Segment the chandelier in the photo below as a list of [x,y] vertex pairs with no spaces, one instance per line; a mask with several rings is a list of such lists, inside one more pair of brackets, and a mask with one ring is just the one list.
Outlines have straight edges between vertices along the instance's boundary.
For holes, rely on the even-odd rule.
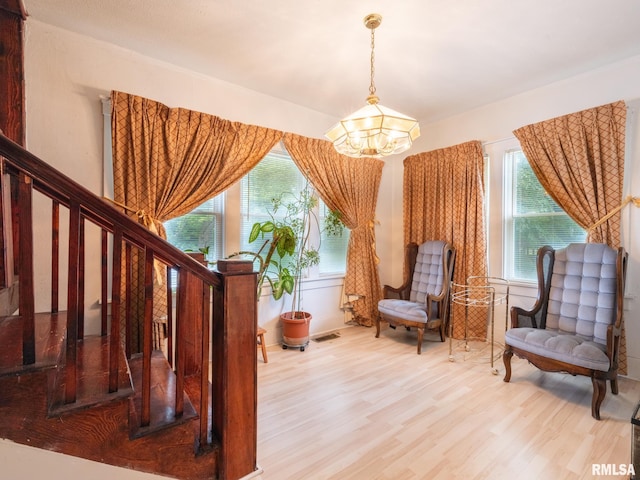
[[366,100],[367,105],[341,120],[326,133],[326,137],[333,142],[334,147],[339,153],[352,157],[360,157],[369,156],[377,158],[393,154],[398,154],[410,148],[413,142],[420,134],[419,125],[416,120],[379,104],[374,81],[374,64],[375,30],[381,23],[382,17],[378,14],[369,14],[364,19],[364,24],[371,32],[370,80],[369,95]]

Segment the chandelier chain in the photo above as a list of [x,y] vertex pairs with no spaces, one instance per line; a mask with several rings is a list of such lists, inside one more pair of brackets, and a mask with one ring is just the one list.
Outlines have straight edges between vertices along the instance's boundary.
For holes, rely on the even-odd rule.
[[369,91],[371,96],[375,96],[376,89],[374,79],[374,75],[375,71],[374,66],[375,54],[374,56],[375,40],[375,28],[371,28],[371,45],[370,68],[370,84]]

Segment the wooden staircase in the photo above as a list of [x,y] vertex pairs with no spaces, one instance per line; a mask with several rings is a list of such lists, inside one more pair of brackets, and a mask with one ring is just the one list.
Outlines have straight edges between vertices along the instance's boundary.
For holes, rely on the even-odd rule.
[[[5,137],[0,134],[0,198],[2,257],[0,261],[0,290],[18,287],[17,311],[5,304],[0,311],[0,436],[19,443],[113,465],[183,479],[239,479],[256,472],[256,274],[250,271],[224,273],[212,272]],[[33,227],[43,216],[33,217],[32,196],[43,195],[51,204],[51,291],[46,292],[52,306],[48,311],[35,313],[35,297],[44,293],[34,287]],[[85,267],[93,259],[101,263],[100,335],[85,335],[86,286]],[[168,296],[166,349],[152,348],[154,290],[165,288]],[[142,318],[135,318],[135,268],[143,273]],[[159,268],[177,273],[177,285],[159,285],[154,280]],[[138,321],[142,337],[140,352],[133,349],[127,335]],[[66,293],[66,309],[59,309],[60,296]],[[66,289],[60,286],[61,271],[66,273]],[[68,235],[61,235],[61,225],[67,223]],[[68,251],[68,260],[62,261],[60,251]],[[70,239],[64,247],[60,245],[62,237]]]

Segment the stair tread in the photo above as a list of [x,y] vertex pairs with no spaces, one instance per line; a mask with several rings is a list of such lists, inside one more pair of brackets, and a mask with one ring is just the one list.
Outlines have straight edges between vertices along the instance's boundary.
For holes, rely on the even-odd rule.
[[122,352],[119,356],[118,388],[116,392],[109,393],[109,336],[85,336],[85,338],[78,341],[77,358],[78,369],[76,387],[76,401],[71,404],[64,404],[64,390],[65,384],[64,369],[59,369],[55,388],[51,388],[50,410],[52,414],[60,414],[67,411],[76,410],[131,396],[133,392],[130,378],[127,369],[127,365]]
[[152,352],[151,364],[150,425],[141,427],[139,416],[142,409],[142,355],[136,355],[128,361],[135,393],[131,400],[133,404],[130,410],[130,428],[132,437],[137,437],[161,430],[174,425],[190,421],[199,417],[188,395],[184,392],[184,410],[182,415],[176,418],[175,409],[176,390],[175,381],[175,374],[161,351]]
[[55,367],[63,344],[66,327],[66,311],[57,314],[45,313],[35,313],[36,363],[31,365],[22,365],[22,341],[17,340],[22,338],[23,318],[19,316],[0,317],[0,344],[2,348],[0,352],[0,376],[35,370]]

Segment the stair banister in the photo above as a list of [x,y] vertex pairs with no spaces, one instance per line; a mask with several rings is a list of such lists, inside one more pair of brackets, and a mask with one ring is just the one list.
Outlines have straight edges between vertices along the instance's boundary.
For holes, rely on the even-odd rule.
[[[145,270],[142,409],[139,427],[150,424],[150,372],[154,263],[176,272],[179,280],[175,308],[169,300],[169,358],[175,372],[175,416],[183,415],[187,376],[196,376],[200,392],[192,399],[199,407],[199,422],[197,445],[204,451],[218,452],[216,478],[234,480],[250,474],[256,470],[256,331],[256,274],[252,272],[219,273],[210,271],[114,207],[7,138],[0,134],[0,157],[4,157],[2,168],[18,180],[18,211],[11,214],[19,216],[19,245],[13,245],[19,251],[19,314],[24,319],[22,335],[24,366],[37,363],[35,351],[35,296],[33,276],[33,226],[32,195],[33,189],[51,199],[52,222],[51,227],[51,265],[52,271],[51,314],[58,313],[58,272],[60,260],[59,209],[64,206],[69,213],[69,230],[67,284],[67,308],[64,401],[71,406],[77,399],[77,350],[79,342],[84,336],[85,268],[87,262],[100,261],[101,283],[106,283],[109,271],[108,246],[112,241],[111,292],[102,284],[100,289],[101,307],[100,335],[109,335],[108,393],[117,393],[119,383],[118,360],[124,343],[126,359],[131,359],[133,353],[128,350],[129,342],[121,338],[119,326],[124,323],[128,339],[131,333],[131,295],[122,296],[131,286],[133,249],[143,254]],[[100,258],[87,258],[85,231],[86,221],[100,228]],[[110,292],[111,328],[107,329],[107,308]]]

